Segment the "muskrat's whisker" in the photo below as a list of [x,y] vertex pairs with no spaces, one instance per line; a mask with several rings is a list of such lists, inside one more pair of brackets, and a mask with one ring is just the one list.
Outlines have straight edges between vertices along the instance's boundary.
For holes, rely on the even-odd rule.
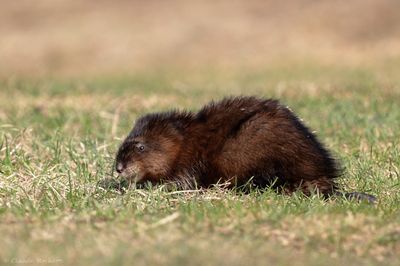
[[196,193],[205,191],[202,189],[196,189],[198,190],[183,190],[175,191],[167,193],[167,195],[181,194],[190,193]]
[[111,172],[111,176],[114,176],[114,172],[116,165],[116,159],[114,159],[112,165]]
[[112,177],[113,179],[114,175],[113,173],[105,173],[104,176],[108,177]]

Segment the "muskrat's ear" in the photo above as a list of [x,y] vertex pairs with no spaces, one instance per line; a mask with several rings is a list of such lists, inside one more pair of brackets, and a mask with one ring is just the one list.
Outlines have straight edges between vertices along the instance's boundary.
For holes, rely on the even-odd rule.
[[174,128],[180,132],[183,131],[184,127],[184,123],[183,122],[179,120],[174,120],[172,124]]
[[189,112],[185,112],[173,111],[168,119],[169,121],[173,127],[175,129],[179,132],[183,132],[184,130],[190,122],[192,119],[192,114]]

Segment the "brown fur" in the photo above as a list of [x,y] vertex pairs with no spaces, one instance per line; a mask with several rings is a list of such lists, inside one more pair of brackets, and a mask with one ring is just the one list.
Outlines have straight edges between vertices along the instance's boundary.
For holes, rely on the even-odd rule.
[[318,191],[326,196],[332,194],[337,188],[335,180],[340,174],[339,168],[330,154],[303,123],[287,108],[275,100],[250,97],[235,97],[208,104],[196,113],[175,111],[145,115],[139,119],[119,149],[116,159],[117,172],[122,176],[138,183],[149,181],[153,183],[173,183],[184,189],[199,187],[208,187],[219,182],[227,182],[229,187],[239,186],[249,183],[261,187],[272,186],[288,193],[300,188],[306,195],[313,191]]

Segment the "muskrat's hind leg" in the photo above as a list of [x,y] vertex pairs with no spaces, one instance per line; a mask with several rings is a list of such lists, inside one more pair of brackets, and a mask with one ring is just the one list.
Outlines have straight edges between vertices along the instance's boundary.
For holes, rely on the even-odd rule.
[[322,178],[311,180],[305,180],[303,179],[298,182],[289,184],[286,189],[292,192],[297,190],[301,190],[305,195],[311,195],[311,193],[317,193],[323,195],[324,197],[328,197],[334,194],[337,188],[336,184],[333,180],[329,178],[324,177]]

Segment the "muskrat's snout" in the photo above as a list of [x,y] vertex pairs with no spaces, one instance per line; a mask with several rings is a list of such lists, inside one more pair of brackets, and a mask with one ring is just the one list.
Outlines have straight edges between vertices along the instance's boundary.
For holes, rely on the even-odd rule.
[[140,167],[138,162],[130,162],[126,163],[117,161],[115,165],[115,169],[117,173],[119,178],[125,179],[129,181],[132,181],[137,182],[142,180],[143,174]]
[[119,177],[126,178],[132,177],[131,176],[136,174],[136,167],[127,167],[127,165],[125,163],[121,162],[117,162],[115,166],[115,169]]
[[119,177],[126,178],[133,174],[130,168],[131,163],[132,159],[129,155],[129,150],[131,148],[127,145],[123,143],[119,149],[116,156],[114,168],[117,173]]
[[115,167],[116,168],[116,172],[119,174],[121,174],[123,171],[125,167],[124,167],[122,163],[117,163]]

